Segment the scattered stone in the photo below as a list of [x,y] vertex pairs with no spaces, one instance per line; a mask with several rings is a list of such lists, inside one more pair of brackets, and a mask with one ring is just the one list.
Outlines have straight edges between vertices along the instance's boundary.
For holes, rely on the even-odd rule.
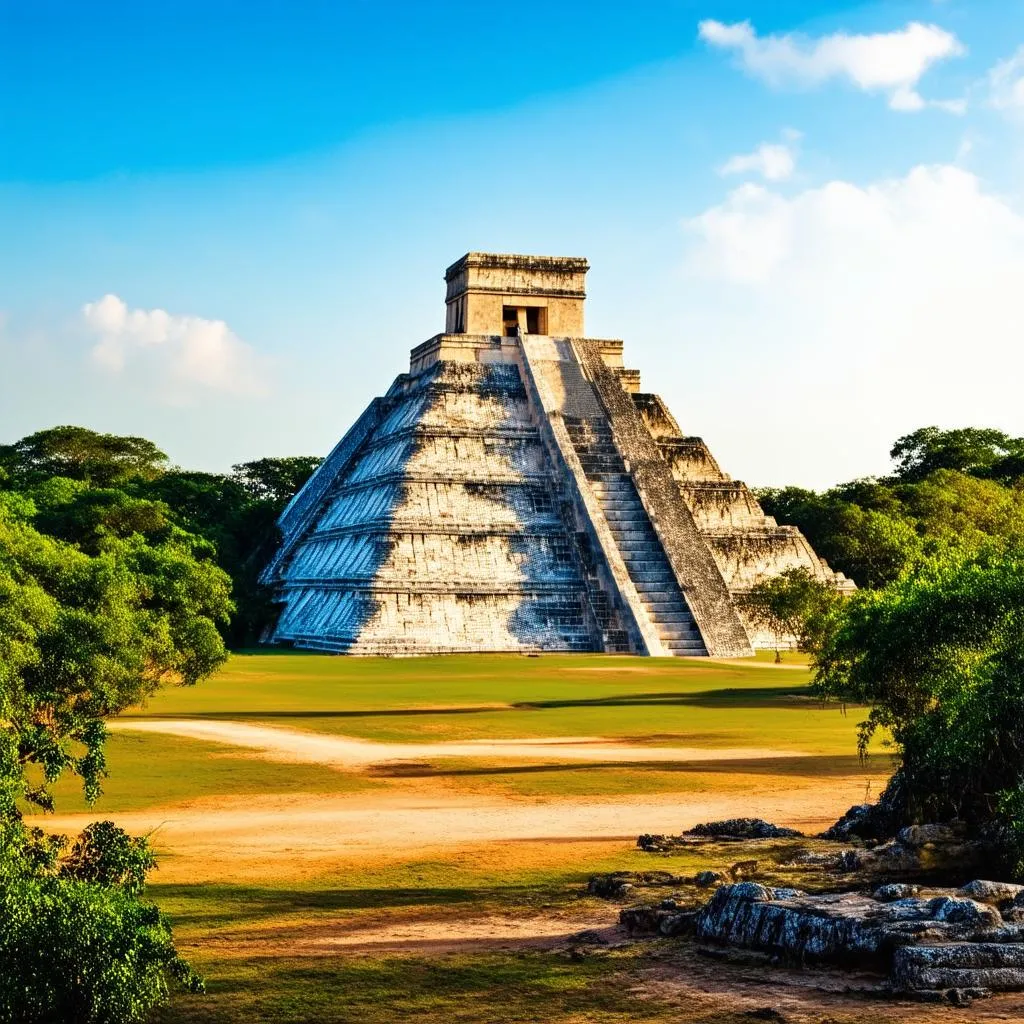
[[843,816],[828,829],[820,834],[819,838],[846,842],[853,838],[869,839],[876,838],[877,826],[874,820],[876,805],[866,803],[852,806]]
[[1019,899],[1024,903],[1024,885],[977,879],[969,882],[958,890],[958,894],[986,903],[1000,903],[1004,901],[1015,901]]
[[591,876],[587,890],[589,894],[607,898],[619,899],[628,896],[636,887],[655,887],[686,884],[689,879],[663,871],[639,872],[620,871],[608,874]]
[[619,916],[620,923],[630,935],[641,934],[654,934],[670,937],[692,933],[697,911],[687,911],[672,907],[638,905],[623,909]]
[[693,880],[694,884],[701,888],[708,888],[725,881],[725,875],[720,872],[708,870],[705,870],[697,873]]
[[684,835],[736,840],[791,838],[803,838],[803,833],[793,829],[778,826],[758,818],[735,818],[725,820],[698,824],[687,830]]
[[637,847],[646,852],[669,852],[677,848],[698,845],[700,841],[695,838],[683,835],[678,836],[658,834],[643,834],[637,838]]
[[848,873],[860,870],[865,864],[866,860],[870,860],[870,855],[866,855],[861,851],[851,849],[840,852],[835,859],[834,866],[836,871],[842,873]]
[[919,885],[904,883],[890,883],[878,887],[873,893],[874,898],[882,902],[890,902],[910,898],[918,895],[921,889]]
[[928,946],[924,945],[900,947],[893,951],[891,979],[894,988],[898,990],[912,990],[985,989],[993,991],[1012,991],[1024,989],[1024,944],[956,943],[946,945]]
[[759,864],[758,860],[745,860],[734,863],[728,870],[728,874],[731,880],[735,881],[739,881],[750,878],[758,872]]
[[598,932],[591,929],[579,932],[569,938],[571,942],[578,945],[608,945],[608,940]]
[[997,909],[970,899],[950,896],[940,896],[934,898],[927,903],[932,918],[937,921],[968,924],[978,927],[998,927],[1003,921]]
[[801,865],[818,866],[828,869],[835,869],[839,862],[840,854],[833,852],[823,852],[804,849],[797,852],[782,863],[789,866]]
[[931,844],[948,844],[962,839],[966,830],[960,825],[934,824],[911,825],[902,829],[897,834],[897,839],[904,847],[918,848]]
[[[864,893],[850,892],[810,896],[793,890],[774,889],[751,882],[722,886],[697,914],[696,929],[698,937],[735,946],[759,950],[788,959],[845,962],[886,963],[891,950],[898,946],[926,942],[962,942],[983,929],[999,923],[996,909],[961,897],[945,895],[930,899],[908,897],[883,903]],[[941,987],[972,987],[968,981],[957,986],[952,983]],[[992,987],[979,982],[979,987]]]

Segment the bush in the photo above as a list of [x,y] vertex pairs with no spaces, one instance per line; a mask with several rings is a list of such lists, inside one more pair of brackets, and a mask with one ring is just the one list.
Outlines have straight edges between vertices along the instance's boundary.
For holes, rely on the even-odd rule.
[[900,767],[885,797],[907,822],[959,818],[980,829],[995,829],[1006,841],[1008,850],[1018,862],[1024,852],[1024,676],[1024,552],[985,551],[975,555],[948,555],[882,590],[856,594],[835,618],[815,657],[815,687],[821,695],[872,706],[860,729],[861,754],[879,728],[888,730],[900,750]]
[[0,1020],[17,1024],[123,1024],[144,1020],[151,1009],[166,997],[170,981],[177,982],[195,991],[202,984],[176,952],[168,923],[156,907],[141,900],[126,888],[54,875],[39,876],[8,869],[0,874]]

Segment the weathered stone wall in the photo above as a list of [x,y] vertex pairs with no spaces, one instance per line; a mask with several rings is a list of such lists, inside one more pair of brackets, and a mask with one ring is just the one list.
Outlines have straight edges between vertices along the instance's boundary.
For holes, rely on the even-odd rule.
[[[375,399],[281,516],[282,544],[263,574],[282,604],[273,640],[354,653],[421,653],[462,650],[631,650],[638,653],[741,656],[778,641],[745,623],[734,599],[761,579],[800,565],[841,588],[853,586],[821,563],[799,532],[767,518],[745,484],[728,478],[700,438],[685,436],[659,396],[640,392],[640,373],[625,368],[621,340],[582,338],[585,259],[470,253],[447,270],[448,331],[412,349],[409,374],[399,375],[384,398]],[[502,306],[543,308],[549,334],[503,337]]]
[[[779,526],[773,518],[765,516],[760,505],[745,483],[733,480],[722,472],[703,439],[683,436],[661,399],[656,395],[638,394],[633,396],[634,403],[677,484],[680,495],[709,547],[734,600],[762,580],[799,567],[842,591],[854,589],[851,581],[833,572],[816,554],[797,528],[790,526]],[[778,637],[750,619],[739,605],[738,613],[754,648],[793,646],[794,637]]]
[[566,257],[540,257],[470,252],[446,270],[447,296],[446,332],[450,333],[503,334],[503,306],[536,306],[546,310],[546,333],[555,336],[581,336],[584,332],[584,281],[588,266],[585,259]]
[[599,646],[598,626],[588,602],[576,540],[562,522],[552,469],[538,435],[516,365],[439,362],[418,378],[400,378],[376,411],[376,430],[367,434],[328,488],[322,489],[317,514],[274,571],[283,607],[274,635],[275,641],[353,653],[408,654],[480,650],[592,650]]
[[579,362],[595,390],[611,427],[617,449],[625,460],[630,475],[698,626],[708,654],[726,657],[741,657],[751,654],[750,643],[722,575],[687,506],[680,498],[679,488],[630,395],[622,389],[614,372],[604,362],[598,349],[585,339],[577,339],[572,343]]

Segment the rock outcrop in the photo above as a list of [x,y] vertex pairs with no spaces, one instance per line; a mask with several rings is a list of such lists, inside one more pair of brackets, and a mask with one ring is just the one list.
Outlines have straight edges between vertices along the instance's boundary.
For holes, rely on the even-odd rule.
[[960,1003],[992,991],[1024,990],[1024,926],[1005,922],[997,903],[1012,910],[1021,898],[1018,886],[977,880],[957,891],[935,890],[920,896],[905,894],[912,886],[884,886],[873,895],[857,892],[814,895],[747,882],[721,887],[694,917],[693,926],[697,938],[740,948],[759,950],[791,961],[857,964],[888,970],[892,989],[904,992],[928,993]]

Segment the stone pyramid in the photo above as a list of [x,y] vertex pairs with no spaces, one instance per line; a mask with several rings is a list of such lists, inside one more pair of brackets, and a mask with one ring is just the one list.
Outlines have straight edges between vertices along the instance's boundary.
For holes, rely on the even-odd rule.
[[412,349],[409,373],[399,375],[383,397],[375,398],[280,517],[281,544],[262,577],[273,588],[281,610],[268,642],[353,654],[398,655],[496,651],[606,651],[654,655],[743,656],[776,640],[745,622],[734,598],[759,579],[799,565],[840,588],[853,586],[818,559],[801,533],[765,516],[747,487],[723,474],[701,438],[684,435],[659,396],[641,391],[639,372],[623,368],[622,341],[585,338],[583,328],[585,259],[473,253],[447,268],[447,331]]

